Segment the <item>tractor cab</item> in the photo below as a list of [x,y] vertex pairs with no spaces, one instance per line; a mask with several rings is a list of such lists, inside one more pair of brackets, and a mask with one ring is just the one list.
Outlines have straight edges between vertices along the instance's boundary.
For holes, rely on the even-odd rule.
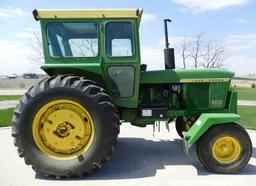
[[91,79],[105,88],[112,96],[116,104],[125,107],[137,107],[138,103],[140,74],[140,64],[139,27],[142,14],[142,9],[128,9],[124,10],[33,10],[34,19],[40,20],[43,40],[43,45],[45,61],[41,68],[50,75],[62,73],[71,74],[79,74]]

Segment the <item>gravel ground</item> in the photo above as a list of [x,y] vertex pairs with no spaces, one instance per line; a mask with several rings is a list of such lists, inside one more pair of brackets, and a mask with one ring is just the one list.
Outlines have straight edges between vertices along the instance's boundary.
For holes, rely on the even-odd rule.
[[2,109],[13,108],[17,106],[15,105],[17,105],[19,101],[15,100],[10,100],[6,101],[0,101],[0,110]]
[[256,101],[250,100],[238,100],[238,105],[243,106],[256,106]]
[[4,79],[0,78],[0,87],[1,91],[3,89],[27,89],[33,85],[37,84],[40,80],[46,77],[46,76],[42,77],[38,78],[40,79],[24,79],[20,77],[19,77],[15,79]]
[[24,93],[28,90],[26,89],[0,89],[0,95],[21,95],[26,94]]
[[167,132],[163,125],[159,134],[158,131],[153,138],[152,133],[152,126],[141,128],[134,127],[123,123],[116,150],[110,161],[105,164],[104,168],[89,176],[82,178],[78,178],[62,180],[58,180],[46,178],[39,174],[35,174],[30,167],[25,165],[24,160],[19,158],[13,144],[13,140],[10,136],[10,128],[4,128],[0,129],[0,139],[2,142],[0,150],[0,185],[5,186],[50,186],[54,185],[67,186],[73,185],[80,186],[88,185],[93,186],[111,186],[109,185],[128,186],[138,185],[147,186],[156,186],[179,185],[186,186],[197,185],[210,186],[214,185],[221,186],[226,186],[230,185],[234,186],[255,185],[256,179],[256,132],[249,131],[253,144],[254,149],[252,157],[248,165],[238,174],[231,175],[213,174],[206,171],[200,164],[197,158],[194,146],[190,151],[189,157],[183,153],[181,142],[174,129],[174,125],[170,125],[171,133]]

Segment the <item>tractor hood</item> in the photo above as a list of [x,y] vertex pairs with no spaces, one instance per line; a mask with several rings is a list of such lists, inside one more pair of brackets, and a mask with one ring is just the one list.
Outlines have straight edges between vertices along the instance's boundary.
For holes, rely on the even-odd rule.
[[183,69],[176,69],[172,70],[162,70],[150,71],[142,72],[141,75],[140,83],[142,84],[163,83],[188,83],[207,82],[230,82],[231,78],[235,77],[234,76],[234,72],[229,71],[220,69],[189,69],[191,70]]

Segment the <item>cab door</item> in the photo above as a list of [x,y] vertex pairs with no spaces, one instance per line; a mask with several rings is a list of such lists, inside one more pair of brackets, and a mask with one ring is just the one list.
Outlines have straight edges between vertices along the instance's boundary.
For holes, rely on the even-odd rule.
[[132,108],[136,108],[138,105],[139,79],[140,79],[140,62],[139,39],[137,21],[135,18],[130,20],[107,20],[103,22],[104,29],[104,44],[102,64],[104,69],[105,77],[107,84],[107,88],[112,97],[114,104],[123,107]]

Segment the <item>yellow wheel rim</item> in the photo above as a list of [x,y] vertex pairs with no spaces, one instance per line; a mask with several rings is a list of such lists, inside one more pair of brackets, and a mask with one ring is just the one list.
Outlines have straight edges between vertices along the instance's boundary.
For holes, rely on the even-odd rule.
[[38,110],[35,116],[32,129],[33,133],[33,137],[36,144],[41,151],[48,156],[57,159],[67,159],[65,160],[73,159],[87,151],[92,143],[94,136],[94,124],[92,119],[90,115],[84,107],[74,101],[64,100],[55,100],[48,103]]
[[236,139],[232,137],[221,137],[215,141],[212,147],[212,153],[214,158],[220,163],[225,164],[229,164],[234,162],[238,160],[239,157],[241,152],[241,148],[240,144],[237,139]]

